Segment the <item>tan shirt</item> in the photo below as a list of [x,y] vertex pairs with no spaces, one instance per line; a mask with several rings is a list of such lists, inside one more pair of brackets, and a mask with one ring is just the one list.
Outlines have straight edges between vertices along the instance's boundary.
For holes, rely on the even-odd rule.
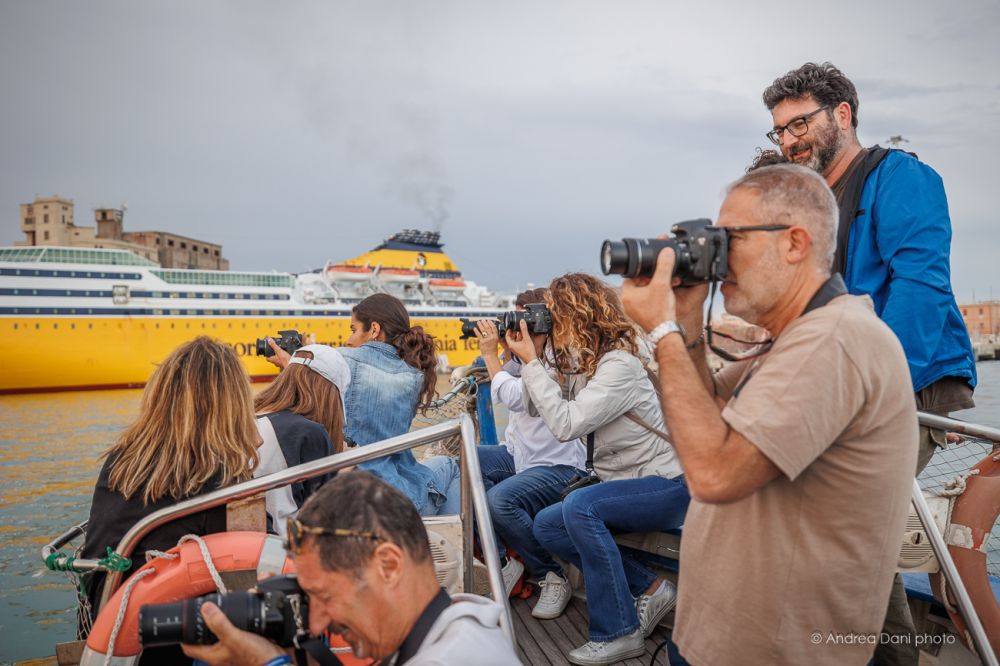
[[[766,455],[784,474],[743,500],[717,506],[692,500],[682,538],[678,612],[674,636],[682,654],[693,665],[804,664],[811,666],[867,663],[882,625],[897,562],[916,460],[917,419],[904,351],[890,329],[874,315],[869,297],[843,295],[791,322],[765,357],[723,369],[716,378],[719,394],[729,400],[722,418]],[[730,397],[743,380],[738,396]]]

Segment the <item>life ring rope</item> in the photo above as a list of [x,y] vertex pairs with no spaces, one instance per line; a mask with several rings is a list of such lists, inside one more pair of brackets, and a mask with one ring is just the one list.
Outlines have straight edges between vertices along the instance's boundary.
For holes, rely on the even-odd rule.
[[[146,570],[138,572],[130,578],[124,589],[119,607],[109,640],[104,666],[111,666],[114,658],[114,649],[121,627],[124,622],[131,593],[135,585],[142,579],[157,573],[156,569],[151,568]],[[189,534],[181,537],[177,544],[178,547],[190,541],[197,543],[202,557],[210,575],[220,594],[226,594],[228,590],[213,561],[207,545],[201,537],[193,534]],[[180,553],[170,553],[154,550],[146,551],[146,563],[156,559],[176,560],[180,558]]]

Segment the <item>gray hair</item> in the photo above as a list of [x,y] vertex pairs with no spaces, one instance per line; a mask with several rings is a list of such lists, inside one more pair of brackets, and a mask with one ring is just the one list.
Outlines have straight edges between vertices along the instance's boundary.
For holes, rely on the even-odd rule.
[[729,185],[727,195],[739,189],[751,190],[759,195],[755,205],[755,213],[763,224],[796,224],[805,227],[810,232],[818,267],[825,273],[831,273],[836,243],[836,233],[839,215],[836,199],[823,178],[812,169],[793,164],[777,164],[756,169]]

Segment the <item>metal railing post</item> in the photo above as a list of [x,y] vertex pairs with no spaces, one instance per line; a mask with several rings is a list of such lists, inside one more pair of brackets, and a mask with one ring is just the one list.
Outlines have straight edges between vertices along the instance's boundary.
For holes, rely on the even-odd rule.
[[[460,421],[465,468],[467,472],[466,483],[470,488],[471,499],[474,506],[476,523],[478,528],[481,547],[488,572],[493,599],[501,605],[501,628],[516,647],[516,641],[509,602],[502,576],[496,539],[488,506],[476,449],[475,430],[472,421],[466,415]],[[463,505],[465,492],[463,487]]]
[[960,612],[965,621],[978,655],[984,664],[991,666],[998,666],[997,658],[992,649],[988,638],[957,569],[923,495],[918,481],[914,478],[912,490],[912,502],[928,536],[933,550],[950,587],[955,595]]

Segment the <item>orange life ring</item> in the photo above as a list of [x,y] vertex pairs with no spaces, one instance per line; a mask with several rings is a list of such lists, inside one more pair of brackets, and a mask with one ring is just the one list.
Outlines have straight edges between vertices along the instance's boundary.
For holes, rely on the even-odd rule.
[[[1000,513],[1000,462],[994,459],[995,452],[988,455],[973,468],[980,472],[967,478],[965,491],[956,497],[952,511],[946,537],[949,551],[986,633],[995,654],[1000,655],[1000,605],[992,591],[987,570],[987,557],[984,546]],[[945,604],[959,635],[969,645],[969,636],[966,623],[959,613],[952,610],[954,606],[949,599],[949,604]],[[931,583],[936,595],[940,594],[941,586],[940,573],[932,575]],[[964,542],[959,546],[956,541]]]
[[[142,605],[154,603],[169,603],[214,592],[216,588],[197,543],[187,542],[167,552],[180,554],[176,559],[152,559],[135,573],[151,569],[157,571],[139,580],[132,589],[128,601],[128,607],[114,645],[114,663],[118,666],[127,666],[138,663],[141,652],[138,636],[138,611]],[[294,572],[294,562],[287,556],[280,537],[259,532],[229,532],[203,536],[215,567],[219,573],[233,571],[256,570],[258,580],[271,575]],[[81,666],[104,664],[112,632],[126,586],[122,585],[111,598],[95,620],[80,661]],[[339,648],[347,648],[340,636],[331,639],[331,646],[337,650],[339,659],[346,665],[370,664],[371,660],[359,660],[348,652],[342,653]]]

